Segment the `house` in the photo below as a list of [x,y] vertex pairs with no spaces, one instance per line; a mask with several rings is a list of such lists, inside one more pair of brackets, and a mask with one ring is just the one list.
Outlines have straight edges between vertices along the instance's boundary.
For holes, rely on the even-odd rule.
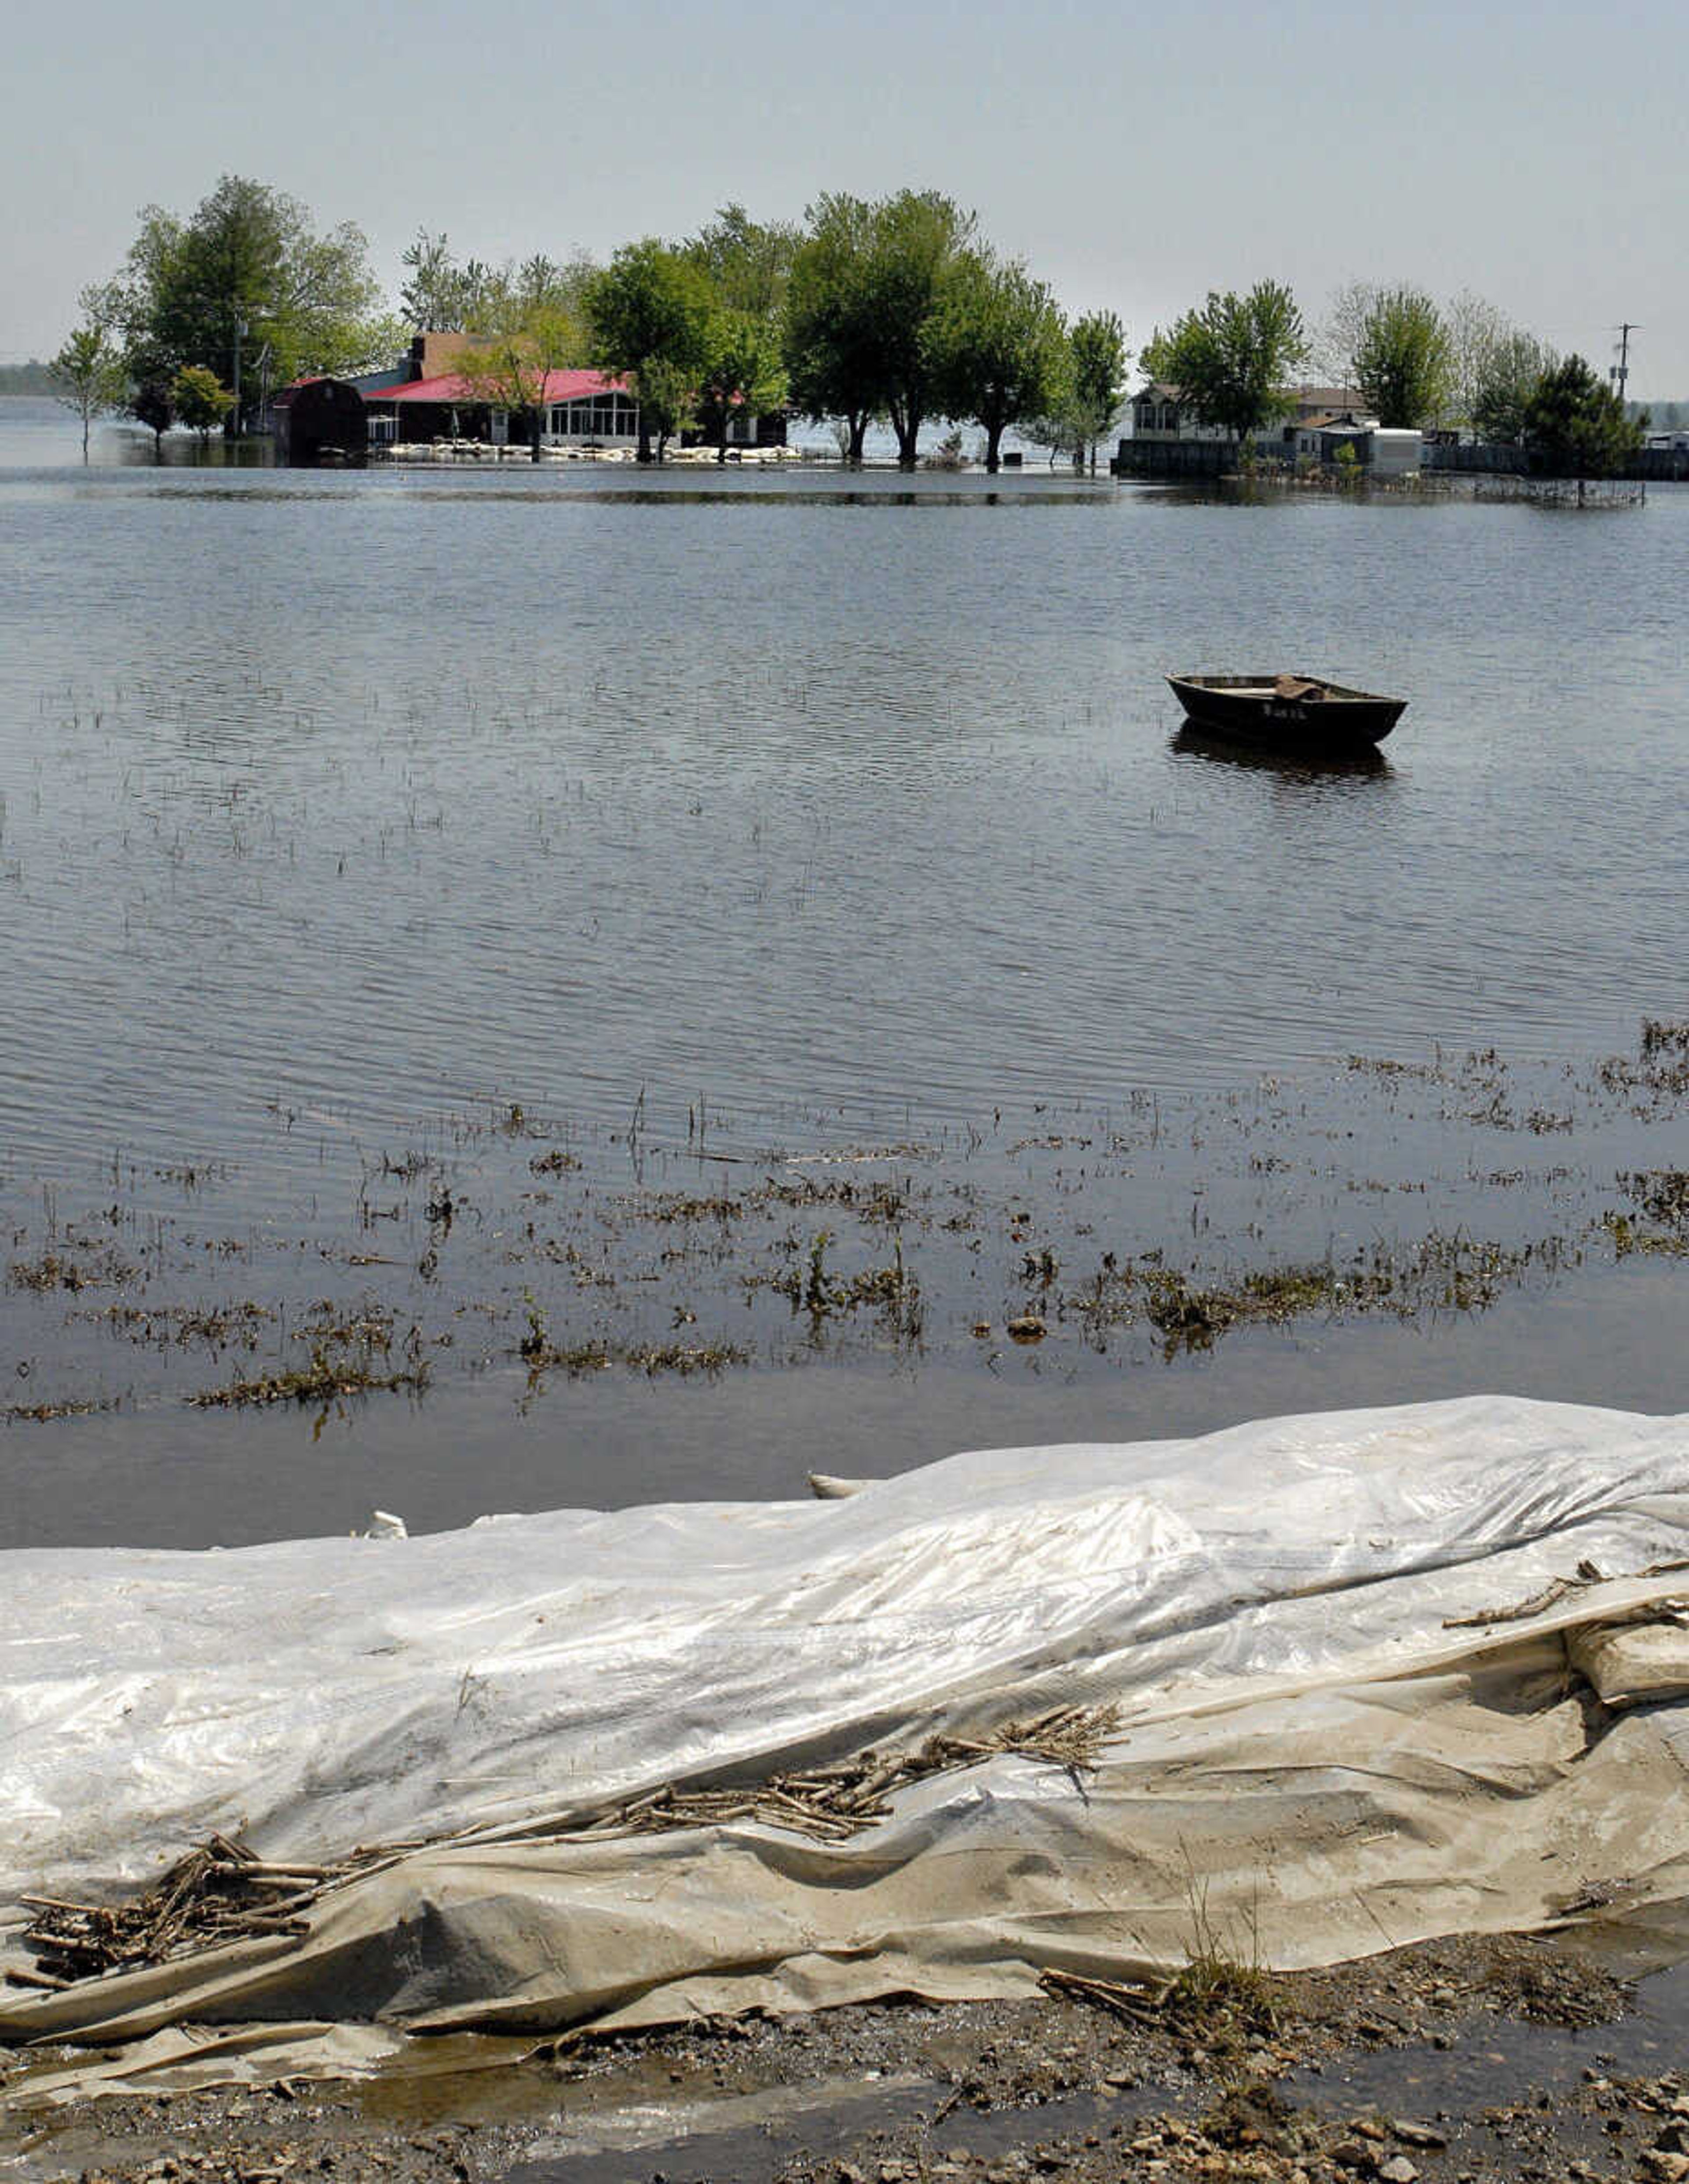
[[[1232,437],[1222,428],[1199,423],[1175,384],[1151,381],[1132,400],[1132,438],[1157,442],[1224,441]],[[1285,411],[1283,424],[1268,427],[1259,437],[1263,448],[1276,439],[1290,439],[1298,425],[1313,417],[1345,410],[1361,401],[1357,391],[1348,388],[1307,385],[1285,390]]]
[[[486,390],[461,371],[449,370],[369,390],[364,395],[371,444],[387,445],[468,438],[502,446],[511,438],[510,410],[488,400]],[[583,447],[623,447],[634,445],[638,434],[638,407],[621,381],[594,370],[574,369],[546,372],[543,387],[542,444]]]
[[[491,337],[458,332],[425,332],[414,337],[405,359],[393,367],[334,382],[336,387],[354,390],[363,403],[368,445],[380,447],[466,440],[499,447],[527,437],[521,416],[513,432],[510,406],[499,404],[472,368],[476,353],[489,347]],[[541,445],[562,449],[628,449],[637,445],[640,409],[624,381],[594,370],[572,368],[549,370],[543,379]],[[729,448],[781,447],[786,442],[786,418],[781,411],[759,416],[748,412],[732,420],[728,432]],[[283,460],[316,460],[304,435],[295,433],[293,454],[278,441]],[[276,398],[278,420],[284,406],[300,400],[304,381]]]
[[1192,440],[1225,442],[1231,437],[1222,428],[1200,424],[1185,404],[1180,388],[1168,382],[1151,382],[1131,400],[1132,439],[1163,443]]

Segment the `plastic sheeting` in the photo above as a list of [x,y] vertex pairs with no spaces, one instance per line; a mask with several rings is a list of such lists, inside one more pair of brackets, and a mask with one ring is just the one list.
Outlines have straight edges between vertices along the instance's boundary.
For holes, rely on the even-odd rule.
[[[0,1898],[143,1878],[215,1827],[280,1858],[336,1858],[357,1843],[426,1836],[432,1844],[319,1899],[308,1937],[254,1940],[36,1997],[0,1993],[0,2037],[145,2038],[176,2022],[277,2020],[516,2032],[747,2008],[799,2008],[904,1991],[941,1997],[1026,1992],[1047,1965],[1117,1974],[1182,1959],[1199,1891],[1211,1923],[1269,1963],[1318,1964],[1453,1930],[1530,1927],[1593,1901],[1639,1903],[1689,1887],[1689,1420],[1484,1398],[1258,1423],[1194,1440],[999,1451],[957,1457],[833,1502],[707,1505],[502,1518],[429,1539],[297,1542],[222,1554],[31,1552],[0,1557]],[[845,1843],[825,1844],[750,1821],[639,1837],[567,1841],[569,1822],[661,1784],[743,1780],[873,1746],[911,1745],[1071,1703],[1117,1705],[1121,1726],[1091,1775],[1001,1757],[902,1790],[889,1819]]]

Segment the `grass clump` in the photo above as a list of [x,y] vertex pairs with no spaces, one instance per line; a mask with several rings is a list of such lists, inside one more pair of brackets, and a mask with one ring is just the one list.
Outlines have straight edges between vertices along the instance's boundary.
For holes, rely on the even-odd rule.
[[1207,2047],[1219,2048],[1242,2042],[1252,2034],[1268,2037],[1276,2031],[1279,2018],[1279,1981],[1261,1963],[1258,1910],[1252,1905],[1239,1936],[1227,1933],[1210,1909],[1207,1885],[1188,1869],[1186,1886],[1190,1925],[1185,1964],[1167,1988],[1162,2006]]
[[391,1372],[376,1370],[369,1355],[337,1354],[323,1344],[314,1346],[309,1363],[188,1395],[186,1400],[191,1407],[237,1408],[286,1403],[329,1402],[354,1395],[404,1390],[421,1392],[426,1387],[428,1374],[425,1361]]

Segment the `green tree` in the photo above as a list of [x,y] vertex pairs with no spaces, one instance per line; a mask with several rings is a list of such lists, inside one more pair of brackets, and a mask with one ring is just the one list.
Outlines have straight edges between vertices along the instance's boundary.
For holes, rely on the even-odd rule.
[[[350,222],[319,235],[303,204],[278,191],[248,178],[226,175],[187,221],[153,205],[142,211],[141,231],[117,279],[94,292],[112,323],[120,324],[134,363],[144,357],[148,368],[193,366],[241,382],[243,364],[263,356],[274,379],[284,382],[308,371],[332,373],[356,368],[370,353],[369,324],[378,300],[362,232]],[[248,404],[244,397],[230,412],[229,430],[237,430]]]
[[733,202],[721,209],[713,220],[681,246],[681,253],[707,277],[722,307],[772,327],[779,320],[802,231],[794,223],[760,223],[752,219],[740,203]]
[[807,231],[794,253],[783,312],[783,343],[791,398],[800,411],[814,421],[837,416],[845,426],[844,457],[852,466],[860,465],[867,428],[885,407],[878,326],[868,279],[875,214],[866,200],[842,194],[822,195],[806,211]]
[[198,432],[202,446],[207,443],[212,431],[221,427],[236,406],[233,392],[221,384],[215,373],[204,366],[189,365],[180,369],[172,382],[170,392],[180,421]]
[[71,334],[47,367],[59,399],[81,418],[82,431],[82,456],[85,465],[88,460],[91,423],[96,417],[121,407],[126,397],[128,382],[123,359],[101,326],[90,323]]
[[1484,359],[1475,381],[1470,415],[1473,428],[1484,441],[1519,443],[1525,438],[1527,409],[1541,380],[1558,361],[1533,335],[1513,330],[1493,344]]
[[948,269],[926,338],[932,394],[943,415],[978,423],[986,433],[985,468],[993,474],[1000,468],[1001,437],[1008,426],[1057,407],[1069,387],[1067,337],[1061,313],[1049,291],[1017,264],[1000,265],[986,248],[959,253]]
[[619,248],[609,266],[588,281],[584,299],[592,359],[599,367],[627,378],[641,408],[638,456],[642,463],[652,460],[652,433],[655,432],[659,461],[667,438],[687,420],[710,359],[715,305],[709,282],[695,265],[653,237]]
[[696,407],[699,421],[708,439],[716,446],[718,463],[726,460],[728,433],[734,417],[743,415],[750,418],[782,408],[789,391],[778,335],[774,326],[763,318],[731,309],[716,312],[711,327],[708,359],[698,386]]
[[1072,421],[1089,453],[1090,472],[1095,473],[1098,442],[1108,435],[1120,418],[1125,404],[1129,354],[1125,346],[1123,325],[1113,312],[1095,312],[1081,316],[1073,325],[1069,335]]
[[897,438],[900,466],[915,468],[918,433],[929,414],[943,414],[934,326],[962,254],[973,248],[976,221],[938,192],[904,190],[873,207],[864,292],[879,400]]
[[155,460],[162,460],[162,436],[176,420],[176,404],[170,382],[163,377],[149,377],[135,387],[128,402],[128,414],[154,433]]
[[474,309],[467,314],[473,341],[454,361],[470,398],[509,412],[519,419],[527,431],[532,460],[540,460],[547,413],[546,385],[549,373],[583,363],[588,353],[588,333],[581,298],[590,270],[579,261],[566,270],[543,255],[493,275],[482,269]]
[[1143,351],[1142,366],[1151,378],[1174,385],[1201,421],[1226,432],[1241,443],[1247,460],[1246,442],[1290,406],[1282,389],[1308,353],[1301,314],[1290,291],[1279,283],[1263,280],[1245,296],[1211,292],[1202,309],[1187,312],[1166,335],[1157,332]]
[[1376,292],[1363,317],[1349,363],[1350,377],[1386,428],[1422,427],[1437,421],[1451,404],[1455,386],[1454,359],[1450,336],[1435,303],[1421,291],[1402,287]]
[[1618,392],[1603,382],[1580,356],[1573,354],[1542,375],[1525,408],[1523,437],[1535,468],[1555,476],[1600,476],[1613,473],[1641,450],[1647,433],[1647,418],[1628,419]]

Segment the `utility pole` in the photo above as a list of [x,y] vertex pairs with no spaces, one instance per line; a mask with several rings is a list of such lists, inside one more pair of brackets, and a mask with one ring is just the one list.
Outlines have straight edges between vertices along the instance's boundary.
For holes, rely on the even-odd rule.
[[1619,362],[1609,369],[1609,379],[1622,405],[1625,399],[1625,392],[1628,376],[1628,351],[1630,335],[1642,329],[1633,322],[1623,322],[1619,327]]

